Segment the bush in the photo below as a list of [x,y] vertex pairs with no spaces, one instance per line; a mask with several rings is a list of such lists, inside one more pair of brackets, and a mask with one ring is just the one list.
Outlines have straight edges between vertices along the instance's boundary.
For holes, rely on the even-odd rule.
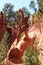
[[9,36],[7,32],[8,31],[6,31],[3,37],[1,42],[0,43],[0,65],[3,65],[1,64],[5,65],[3,63],[4,58],[5,59],[7,52],[9,48],[8,49],[7,41]]
[[39,65],[39,61],[37,56],[37,52],[31,47],[27,49],[24,53],[22,59],[22,63],[26,65]]

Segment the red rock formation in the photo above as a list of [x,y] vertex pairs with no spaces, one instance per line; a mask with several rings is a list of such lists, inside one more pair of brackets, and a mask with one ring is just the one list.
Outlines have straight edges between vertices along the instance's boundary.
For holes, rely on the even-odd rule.
[[[21,56],[22,58],[23,53],[25,50],[26,49],[31,46],[32,46],[32,38],[31,40],[28,36],[27,38],[27,34],[26,37],[24,33],[23,38],[23,39],[19,41],[18,40],[18,44],[16,41],[16,47],[15,45],[15,41],[13,46],[13,43],[10,49],[10,52],[8,52],[9,54],[8,53],[9,59],[10,61],[16,64],[18,64],[22,63]],[[26,34],[28,33],[26,32],[25,32]]]
[[4,17],[4,15],[1,11],[0,16],[0,42],[4,34],[7,29],[7,21]]
[[[23,11],[20,9],[16,15],[16,20],[14,22],[14,26],[11,28],[8,27],[7,30],[9,32],[11,40],[10,41],[11,45],[13,43],[16,37],[18,37],[18,34],[20,37],[19,32],[22,33],[27,27],[27,21],[28,21],[27,17],[24,17]],[[20,15],[21,19],[19,21],[19,17]],[[18,22],[20,23],[17,23]]]
[[[24,34],[22,38],[21,37],[21,41],[20,38],[18,42],[17,43],[17,39],[15,40],[10,49],[11,50],[9,50],[7,55],[8,59],[9,60],[14,63],[17,64],[21,63],[21,58],[24,52],[28,47],[32,46],[33,47],[32,45],[33,39],[36,35],[36,37],[39,42],[41,34],[40,31],[38,22],[36,25],[35,25],[34,25],[25,31],[24,30]],[[43,20],[41,18],[40,23],[42,33],[43,35]],[[20,36],[18,36],[19,39],[21,35],[20,33]],[[35,48],[34,47],[34,49],[35,49]]]
[[17,24],[19,24],[20,30],[21,31],[23,32],[28,26],[27,21],[28,23],[28,17],[24,17],[24,14],[21,8],[18,12],[17,10],[16,19],[16,21],[20,23]]

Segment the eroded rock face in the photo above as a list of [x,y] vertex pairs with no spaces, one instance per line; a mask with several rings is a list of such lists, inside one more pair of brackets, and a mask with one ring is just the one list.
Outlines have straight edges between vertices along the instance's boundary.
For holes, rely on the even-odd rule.
[[[21,38],[21,33],[19,37],[18,35],[18,37],[13,43],[11,46],[10,50],[9,50],[7,55],[7,59],[16,64],[18,64],[22,63],[22,62],[21,58],[24,52],[28,47],[32,46],[32,43],[35,36],[36,36],[36,38],[38,41],[39,42],[41,34],[38,24],[37,25],[33,25],[32,27],[25,31],[24,32],[23,36],[22,37],[21,39],[20,36]],[[41,24],[40,24],[42,33],[43,35],[43,25],[42,24],[43,22],[41,22]],[[10,65],[10,64],[9,63],[9,65]]]
[[21,60],[23,53],[25,50],[26,49],[31,46],[32,46],[32,39],[28,38],[26,34],[28,33],[26,31],[23,36],[18,42],[18,44],[16,39],[15,41],[12,45],[9,51],[8,52],[7,56],[10,61],[14,63],[18,64],[22,63],[22,60]]

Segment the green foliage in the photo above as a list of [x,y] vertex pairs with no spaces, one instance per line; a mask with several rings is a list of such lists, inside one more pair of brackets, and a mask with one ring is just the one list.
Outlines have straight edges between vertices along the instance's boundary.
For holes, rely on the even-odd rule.
[[30,12],[27,12],[26,15],[28,17],[30,17]]
[[1,64],[5,65],[3,63],[3,61],[6,56],[7,52],[9,48],[8,47],[7,42],[9,35],[7,31],[6,31],[3,37],[1,42],[0,43],[0,65],[3,65]]
[[0,65],[5,65],[5,63],[6,62],[2,61],[1,60]]
[[8,3],[7,2],[4,6],[3,11],[5,15],[6,19],[10,20],[8,21],[13,21],[14,20],[15,12],[13,10],[14,6],[12,4]]
[[37,10],[35,6],[37,4],[33,1],[31,1],[29,7],[30,5],[30,8],[34,9],[35,13],[36,11]]
[[37,2],[40,10],[41,9],[43,12],[43,0],[37,0]]
[[22,8],[22,9],[24,13],[28,12],[28,9],[25,7]]
[[26,14],[28,11],[29,10],[25,7],[23,7],[22,10],[24,14],[25,17],[26,15]]
[[29,17],[30,15],[30,13],[26,7],[23,7],[22,10],[24,14],[24,16],[25,16]]
[[8,26],[13,26],[13,22],[10,21],[8,24]]
[[23,31],[20,37],[20,41],[22,39],[25,34]]
[[27,49],[24,53],[22,59],[23,64],[28,65],[39,65],[39,62],[37,56],[37,52],[31,47]]
[[8,41],[9,37],[9,33],[6,31],[4,35],[2,40]]

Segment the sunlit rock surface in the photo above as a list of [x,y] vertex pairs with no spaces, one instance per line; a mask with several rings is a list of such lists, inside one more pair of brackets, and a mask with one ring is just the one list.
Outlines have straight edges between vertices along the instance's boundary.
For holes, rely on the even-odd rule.
[[[13,42],[13,44],[11,45],[11,48],[9,50],[7,55],[7,60],[11,61],[12,63],[14,63],[14,64],[22,64],[21,56],[22,57],[23,53],[28,47],[32,46],[32,42],[33,42],[34,37],[36,37],[36,39],[38,40],[39,43],[42,34],[43,35],[43,20],[41,18],[40,23],[37,23],[34,25],[29,27],[26,31],[24,31],[24,33],[21,39],[19,39],[19,41],[17,42],[18,39],[17,39]],[[40,61],[42,59],[38,56]],[[42,65],[43,65],[43,62],[42,62]],[[9,63],[9,65],[12,65]],[[21,36],[20,37],[21,37]],[[42,58],[43,58],[43,57]],[[42,61],[43,61],[43,60]],[[8,63],[8,62],[7,62]]]

